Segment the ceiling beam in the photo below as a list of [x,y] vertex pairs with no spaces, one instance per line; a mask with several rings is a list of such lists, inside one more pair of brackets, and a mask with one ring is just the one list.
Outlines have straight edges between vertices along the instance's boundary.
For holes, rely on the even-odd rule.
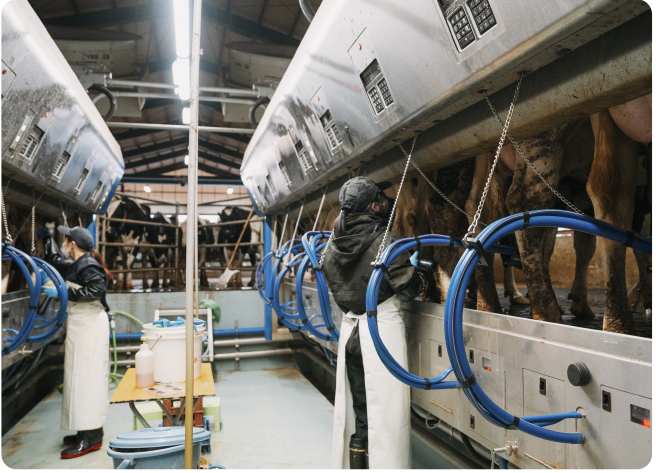
[[164,150],[171,148],[178,147],[184,145],[188,145],[189,141],[189,137],[182,137],[177,139],[166,141],[143,147],[139,148],[131,149],[127,151],[123,151],[123,158],[126,159]]
[[126,174],[126,176],[139,176],[143,177],[148,176],[157,176],[169,172],[185,168],[188,166],[182,161],[168,165],[140,172],[130,174]]
[[[185,149],[165,154],[138,160],[133,160],[125,162],[126,169],[132,169],[157,163],[176,158],[183,157],[189,152]],[[234,162],[208,153],[204,151],[199,150],[199,157],[215,163],[224,165],[234,169],[239,169],[241,165],[241,162]]]
[[199,140],[199,146],[206,148],[207,150],[219,153],[229,157],[235,158],[240,160],[243,159],[243,155],[241,152],[224,147],[220,144],[211,142],[206,140]]
[[[98,28],[133,23],[150,20],[167,19],[172,20],[173,11],[169,2],[157,2],[126,7],[47,18],[43,19],[45,25],[55,25]],[[250,38],[268,41],[274,43],[299,46],[299,41],[275,30],[261,25],[254,21],[239,16],[226,10],[205,4],[202,8],[202,17],[226,28],[231,31]]]
[[[114,134],[114,138],[118,141],[122,141],[160,133],[177,133],[177,131],[142,129],[134,129],[127,131]],[[233,134],[225,134],[218,133],[217,136],[221,136],[222,138],[232,140],[244,144],[248,144],[250,141],[250,136],[245,136]],[[180,121],[173,121],[167,122],[164,124],[172,124],[179,125]],[[212,143],[213,147],[217,144]],[[183,131],[179,132],[183,134]]]
[[[154,176],[150,177],[146,176],[128,175],[124,175],[120,183],[126,184],[131,183],[148,185],[157,184],[180,185],[186,185],[187,181],[187,176]],[[242,186],[243,184],[240,178],[235,176],[231,177],[221,177],[221,178],[209,176],[198,176],[198,185],[231,186]],[[246,195],[244,198],[248,198]]]

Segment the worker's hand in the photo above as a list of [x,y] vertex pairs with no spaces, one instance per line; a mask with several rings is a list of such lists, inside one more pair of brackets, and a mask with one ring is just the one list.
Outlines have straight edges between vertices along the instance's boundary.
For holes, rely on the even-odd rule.
[[46,294],[49,297],[58,298],[58,293],[57,289],[53,286],[44,286],[46,287],[42,287],[42,292]]
[[415,251],[409,260],[412,265],[416,267],[417,265],[419,253],[419,251]]
[[51,279],[45,271],[41,269],[39,269],[39,271],[41,278],[41,282],[42,286],[51,281]]

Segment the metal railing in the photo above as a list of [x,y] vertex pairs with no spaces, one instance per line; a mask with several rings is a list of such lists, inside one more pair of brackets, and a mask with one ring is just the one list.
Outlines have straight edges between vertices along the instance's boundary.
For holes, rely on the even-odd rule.
[[[151,227],[166,227],[179,229],[183,228],[179,221],[181,207],[185,208],[187,204],[174,203],[116,192],[117,196],[143,201],[147,203],[175,206],[175,213],[173,217],[173,223],[150,222],[137,220],[116,218],[99,215],[96,224],[96,240],[99,251],[104,261],[107,261],[107,248],[135,248],[139,250],[155,248],[165,248],[172,249],[174,253],[173,264],[166,267],[147,267],[148,262],[142,251],[141,267],[126,269],[110,269],[113,274],[143,273],[146,280],[145,273],[155,273],[155,278],[159,279],[159,272],[173,272],[173,280],[176,287],[180,285],[182,281],[180,270],[180,247],[177,243],[177,230],[176,234],[176,241],[169,244],[149,243],[139,243],[107,242],[107,227],[113,222]],[[260,252],[264,244],[262,240],[263,235],[260,233],[260,241],[254,242],[199,244],[197,248],[213,249],[245,247],[256,246]],[[236,221],[199,224],[197,228],[210,229],[231,225],[246,224],[249,220],[236,220]],[[207,265],[198,266],[199,271],[223,271],[227,269],[224,263],[217,266]],[[256,262],[251,262],[250,266],[241,265],[229,269],[245,271],[255,271]],[[213,206],[230,202],[235,198],[224,199],[202,204]],[[250,223],[263,222],[263,218],[258,217],[250,219]],[[159,285],[159,280],[153,282]]]

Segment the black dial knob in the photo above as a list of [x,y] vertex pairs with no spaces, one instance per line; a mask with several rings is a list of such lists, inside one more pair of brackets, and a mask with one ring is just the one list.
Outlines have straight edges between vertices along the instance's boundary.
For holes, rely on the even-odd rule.
[[567,373],[568,379],[572,385],[577,386],[585,386],[589,383],[590,379],[590,373],[585,364],[579,362],[568,365]]

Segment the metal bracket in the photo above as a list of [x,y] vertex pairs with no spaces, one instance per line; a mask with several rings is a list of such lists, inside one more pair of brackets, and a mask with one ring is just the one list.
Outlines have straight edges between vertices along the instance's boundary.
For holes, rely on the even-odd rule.
[[473,249],[479,253],[480,253],[481,257],[478,263],[480,265],[493,267],[493,261],[488,261],[485,251],[479,239],[468,235],[466,235],[461,241],[464,247],[468,249]]

